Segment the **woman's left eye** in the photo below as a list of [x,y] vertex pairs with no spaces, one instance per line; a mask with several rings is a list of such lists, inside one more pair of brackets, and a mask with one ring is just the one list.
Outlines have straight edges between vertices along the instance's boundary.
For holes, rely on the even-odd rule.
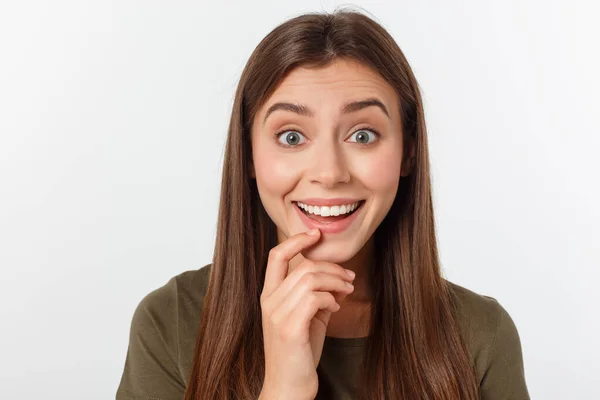
[[[355,142],[365,144],[369,144],[378,139],[379,135],[378,133],[371,129],[364,128],[358,130],[354,133],[353,133],[351,137],[356,136],[356,140],[355,140],[351,142]],[[374,139],[369,142],[369,133],[373,138]]]

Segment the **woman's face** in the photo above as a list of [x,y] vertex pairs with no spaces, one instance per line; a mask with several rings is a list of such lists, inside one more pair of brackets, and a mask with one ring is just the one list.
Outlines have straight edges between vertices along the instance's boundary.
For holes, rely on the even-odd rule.
[[[320,69],[297,68],[290,72],[258,112],[252,124],[252,175],[256,180],[262,204],[277,228],[279,243],[296,234],[318,226],[323,236],[318,243],[302,253],[306,258],[342,263],[353,258],[371,237],[390,209],[396,194],[401,174],[403,147],[398,98],[393,88],[374,71],[356,62],[338,59],[328,66]],[[348,210],[348,204],[358,205],[350,215],[330,215]],[[321,216],[315,215],[318,205]],[[322,209],[329,202],[332,207]],[[277,106],[276,103],[291,103]],[[301,207],[308,208],[308,214]]]

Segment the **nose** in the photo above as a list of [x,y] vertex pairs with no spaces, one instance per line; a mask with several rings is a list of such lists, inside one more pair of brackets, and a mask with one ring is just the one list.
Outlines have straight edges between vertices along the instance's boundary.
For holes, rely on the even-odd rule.
[[314,147],[317,149],[314,155],[310,178],[311,182],[319,183],[328,188],[334,187],[336,184],[349,182],[350,178],[350,173],[344,153],[336,144],[331,141],[320,143]]

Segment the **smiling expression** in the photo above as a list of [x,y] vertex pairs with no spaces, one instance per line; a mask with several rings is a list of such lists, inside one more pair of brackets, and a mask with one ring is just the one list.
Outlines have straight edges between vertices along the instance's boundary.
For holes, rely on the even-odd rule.
[[[252,125],[252,177],[256,179],[258,191],[265,210],[277,227],[279,242],[317,225],[322,228],[322,238],[318,243],[302,253],[305,257],[339,263],[346,262],[356,255],[371,237],[392,206],[398,188],[400,176],[404,176],[402,165],[403,145],[398,97],[394,89],[376,71],[353,61],[338,59],[325,67],[317,69],[297,67],[280,82],[271,96],[258,111]],[[340,206],[359,201],[359,206],[344,220],[330,224],[313,221],[300,208],[315,211],[316,205],[327,199]],[[340,208],[333,207],[333,212],[340,212]]]

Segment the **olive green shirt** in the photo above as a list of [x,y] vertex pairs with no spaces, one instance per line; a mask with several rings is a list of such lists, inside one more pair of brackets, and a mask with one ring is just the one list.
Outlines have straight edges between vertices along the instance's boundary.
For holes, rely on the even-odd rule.
[[[124,369],[116,395],[116,400],[179,400],[183,399],[192,364],[203,301],[207,287],[211,263],[197,270],[186,271],[172,278],[163,286],[147,294],[138,305],[133,315]],[[462,332],[467,342],[479,386],[481,400],[530,400],[525,379],[521,345],[517,329],[510,315],[494,298],[479,294],[450,282],[451,287],[459,297]],[[317,369],[320,384],[317,399],[354,399],[352,385],[358,375],[358,366],[361,360],[365,338],[336,338],[326,336],[321,359]]]

